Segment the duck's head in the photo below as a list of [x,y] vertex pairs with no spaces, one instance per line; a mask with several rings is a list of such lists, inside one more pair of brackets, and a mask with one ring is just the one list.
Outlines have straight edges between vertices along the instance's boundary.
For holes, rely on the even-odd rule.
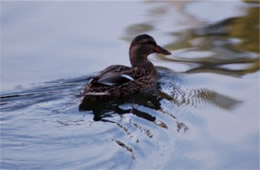
[[130,56],[130,61],[133,67],[147,61],[147,59],[148,55],[154,53],[158,53],[166,55],[170,55],[171,53],[167,50],[158,45],[157,44],[153,37],[150,37],[152,36],[145,34],[141,34],[143,35],[137,35],[139,36],[135,37],[130,46],[129,54]]

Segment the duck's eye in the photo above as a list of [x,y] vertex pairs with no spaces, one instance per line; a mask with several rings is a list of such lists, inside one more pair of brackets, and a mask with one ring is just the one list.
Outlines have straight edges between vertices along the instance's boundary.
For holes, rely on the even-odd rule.
[[144,44],[149,45],[155,45],[156,47],[156,43],[153,41],[146,41],[148,42],[144,42]]

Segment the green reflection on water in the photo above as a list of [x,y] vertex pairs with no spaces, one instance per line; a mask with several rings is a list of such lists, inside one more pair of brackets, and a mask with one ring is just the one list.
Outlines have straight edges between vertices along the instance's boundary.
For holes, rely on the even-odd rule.
[[[203,26],[198,28],[186,29],[180,32],[173,31],[167,34],[174,39],[164,47],[174,52],[173,55],[169,56],[157,55],[158,60],[176,63],[180,63],[193,66],[184,72],[191,73],[208,72],[227,75],[240,77],[246,74],[255,72],[259,70],[259,7],[252,6],[246,9],[246,13],[245,16],[228,18],[219,22],[207,25],[199,24]],[[157,29],[158,22],[151,22],[143,24],[144,23],[130,25],[126,30],[126,35],[124,39],[130,41],[132,36],[144,33],[148,33]],[[154,16],[159,16],[160,20],[164,20],[165,15],[171,8],[172,2],[168,2],[168,6],[158,6],[148,12],[147,16],[150,16],[149,20],[152,20]],[[207,56],[202,58],[199,54],[194,57],[189,56],[187,52],[191,54],[194,52],[201,53],[206,51],[212,52]],[[239,64],[234,70],[233,66],[234,64]]]
[[232,25],[230,33],[230,37],[235,37],[241,39],[242,41],[241,43],[235,46],[235,49],[243,51],[250,51],[254,52],[259,53],[259,7],[254,7],[252,8],[248,8],[247,15],[237,18],[236,22]]
[[[187,73],[204,72],[211,72],[220,74],[240,76],[249,73],[255,72],[259,70],[259,8],[249,8],[246,16],[234,18],[229,18],[218,23],[213,24],[204,26],[200,28],[186,30],[181,33],[172,33],[172,36],[178,37],[178,41],[176,41],[167,45],[166,48],[173,50],[177,50],[184,49],[182,54],[188,51],[209,51],[213,52],[213,54],[203,58],[199,57],[187,58],[182,56],[157,56],[160,60],[176,62],[189,63],[195,63],[199,65],[186,71]],[[224,68],[219,66],[227,65],[231,65],[233,64],[241,64],[241,68],[237,69],[233,69],[228,67]],[[246,68],[242,65],[249,64]]]

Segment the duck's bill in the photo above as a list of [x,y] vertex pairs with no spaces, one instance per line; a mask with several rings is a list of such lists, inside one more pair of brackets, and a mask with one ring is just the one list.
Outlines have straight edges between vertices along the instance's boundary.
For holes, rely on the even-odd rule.
[[157,54],[158,53],[166,55],[172,55],[170,54],[172,53],[167,50],[163,48],[158,45],[157,45],[154,50]]

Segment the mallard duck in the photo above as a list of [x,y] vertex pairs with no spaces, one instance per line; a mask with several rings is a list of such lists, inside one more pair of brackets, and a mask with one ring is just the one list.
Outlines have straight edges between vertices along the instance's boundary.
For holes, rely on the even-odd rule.
[[155,42],[154,38],[147,34],[143,34],[134,38],[130,46],[129,55],[130,57],[131,67],[120,65],[113,65],[106,68],[102,71],[96,76],[89,81],[83,92],[84,97],[79,107],[80,110],[86,110],[91,107],[91,105],[110,100],[119,98],[138,93],[142,93],[146,91],[150,90],[156,86],[157,80],[157,71],[153,64],[148,59],[148,55],[154,53],[158,53],[166,55],[170,55],[171,53],[165,49],[161,47]]

